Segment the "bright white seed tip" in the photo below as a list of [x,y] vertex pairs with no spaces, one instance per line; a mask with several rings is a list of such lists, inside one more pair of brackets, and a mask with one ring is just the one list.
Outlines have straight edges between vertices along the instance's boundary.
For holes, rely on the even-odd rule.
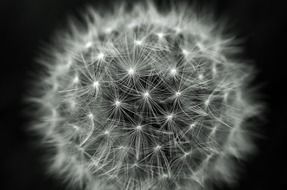
[[167,120],[169,121],[173,119],[174,118],[174,114],[168,114],[166,117]]
[[136,40],[134,41],[135,45],[138,45],[139,46],[143,44],[143,40]]
[[163,174],[162,173],[161,178],[169,178],[169,175],[167,174]]
[[95,88],[98,88],[99,86],[99,81],[94,81],[92,85],[94,89]]
[[203,74],[199,74],[198,77],[199,80],[203,80],[204,79],[204,75]]
[[76,125],[72,125],[73,129],[75,129],[77,132],[79,129],[80,128]]
[[88,48],[92,47],[93,43],[94,42],[90,41],[86,43],[85,46],[87,48]]
[[178,91],[176,93],[175,91],[175,96],[178,97],[182,94],[180,93],[182,92]]
[[170,70],[170,74],[173,76],[175,76],[177,73],[177,69],[175,68],[171,68]]
[[184,155],[185,158],[187,156],[191,154],[189,152],[185,152]]
[[141,125],[137,125],[136,128],[138,130],[142,130],[142,126]]
[[189,125],[189,128],[192,129],[196,126],[196,123],[193,123]]
[[75,84],[79,83],[79,77],[77,75],[73,78],[72,83]]
[[163,146],[158,145],[154,147],[154,151],[159,151],[162,147]]
[[89,113],[88,116],[88,118],[93,119],[94,117],[95,116],[91,113]]
[[129,68],[127,72],[128,72],[128,75],[134,75],[135,73],[135,69],[133,68]]
[[161,39],[166,35],[164,33],[160,32],[155,35],[157,35],[159,39]]
[[208,98],[207,101],[206,99],[204,103],[206,107],[207,106],[210,104],[210,100]]
[[110,133],[110,131],[109,130],[105,130],[104,133],[105,135],[109,135]]
[[121,105],[121,101],[117,100],[116,99],[114,104],[117,108],[118,107]]
[[150,93],[147,91],[146,90],[143,94],[143,97],[146,98],[150,97]]
[[101,52],[97,55],[97,59],[99,60],[103,60],[105,56],[105,54]]
[[182,49],[182,53],[184,56],[188,56],[190,52],[188,50],[184,49]]

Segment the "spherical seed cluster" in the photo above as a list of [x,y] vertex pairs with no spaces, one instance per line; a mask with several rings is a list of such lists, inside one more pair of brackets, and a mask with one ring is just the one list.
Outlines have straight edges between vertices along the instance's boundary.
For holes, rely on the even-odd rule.
[[87,190],[187,190],[207,189],[206,181],[219,178],[228,182],[233,180],[231,157],[241,158],[252,147],[248,144],[247,119],[257,113],[257,106],[251,102],[245,87],[251,73],[250,68],[232,58],[235,48],[231,38],[227,38],[212,25],[205,20],[177,9],[164,14],[157,11],[152,4],[146,7],[136,5],[130,12],[123,8],[110,15],[100,15],[93,11],[88,12],[87,27],[83,32],[74,25],[71,34],[62,34],[60,38],[61,45],[52,49],[51,56],[43,61],[48,74],[40,84],[43,88],[41,95],[35,99],[40,105],[41,122],[35,127],[44,137],[45,142],[56,148],[51,160],[51,171],[65,177],[79,188]]

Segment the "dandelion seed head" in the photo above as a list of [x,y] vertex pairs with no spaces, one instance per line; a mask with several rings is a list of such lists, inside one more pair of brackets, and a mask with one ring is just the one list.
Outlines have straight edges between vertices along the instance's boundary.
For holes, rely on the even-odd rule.
[[235,172],[233,168],[237,165],[232,160],[245,159],[245,154],[252,152],[252,144],[247,130],[251,124],[248,119],[259,115],[261,106],[256,102],[247,85],[253,76],[252,68],[241,60],[237,60],[237,43],[232,36],[225,34],[224,26],[203,13],[197,13],[196,8],[190,14],[184,6],[175,6],[169,11],[160,11],[152,2],[145,5],[136,3],[128,8],[124,6],[112,12],[101,14],[99,10],[89,9],[85,15],[87,26],[84,30],[76,21],[69,32],[73,35],[60,34],[66,38],[56,42],[55,51],[48,51],[49,58],[44,57],[46,73],[37,83],[37,97],[33,98],[39,108],[36,114],[38,123],[35,128],[50,147],[56,147],[55,154],[49,157],[51,165],[49,170],[80,190],[104,190],[108,189],[127,190],[158,189],[172,190],[187,189],[211,190],[207,182],[217,183],[221,181],[227,183],[234,181]]

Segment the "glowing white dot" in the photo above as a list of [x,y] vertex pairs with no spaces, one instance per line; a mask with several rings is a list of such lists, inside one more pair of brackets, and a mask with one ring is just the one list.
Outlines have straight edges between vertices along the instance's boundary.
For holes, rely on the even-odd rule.
[[77,76],[75,76],[72,82],[75,84],[77,84],[79,81],[79,77]]
[[76,125],[72,125],[72,126],[77,132],[79,129],[80,128]]
[[137,125],[139,126],[136,126],[137,131],[138,130],[142,130],[142,126],[141,125]]
[[141,40],[136,40],[134,41],[135,45],[138,45],[139,46],[143,44],[143,41]]
[[175,91],[175,96],[178,97],[182,94],[180,93],[182,92],[178,91],[176,93]]
[[167,174],[163,174],[162,173],[161,178],[165,178],[164,179],[169,177],[169,175]]
[[89,113],[88,116],[88,118],[93,119],[94,117],[95,116],[91,113]]
[[162,147],[160,145],[156,145],[158,146],[154,147],[154,150],[157,151],[161,149]]
[[190,52],[185,49],[182,49],[182,53],[184,56],[188,56]]
[[86,43],[85,46],[86,48],[90,48],[93,44],[93,43],[94,42],[90,41]]
[[128,71],[129,76],[130,75],[134,75],[135,73],[135,69],[133,68],[129,68]]
[[158,33],[157,34],[158,38],[161,39],[165,36],[165,34],[161,32],[160,32]]
[[175,68],[171,68],[170,71],[171,76],[172,75],[176,75],[177,73],[177,69]]
[[170,114],[166,116],[166,118],[168,121],[173,119],[174,115],[172,114]]
[[92,85],[94,89],[95,88],[98,88],[99,86],[99,81],[94,81]]
[[97,55],[97,59],[99,60],[103,60],[105,56],[105,54],[101,52]]
[[110,131],[109,130],[105,130],[104,133],[105,135],[109,135],[110,133]]
[[114,104],[117,108],[118,107],[121,105],[121,101],[117,100],[116,99]]
[[148,91],[147,91],[143,93],[144,98],[148,98],[150,95]]
[[134,167],[138,167],[138,165],[139,164],[135,163],[131,166]]
[[192,129],[196,126],[196,123],[193,123],[189,125],[189,128]]
[[203,74],[199,74],[198,76],[199,80],[203,80],[204,79],[204,75]]
[[205,106],[208,106],[210,103],[210,99],[208,99],[204,102]]

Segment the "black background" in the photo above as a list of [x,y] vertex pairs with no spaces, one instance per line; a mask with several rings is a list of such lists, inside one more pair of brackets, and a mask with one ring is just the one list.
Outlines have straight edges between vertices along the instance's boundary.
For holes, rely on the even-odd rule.
[[[29,92],[29,86],[24,85],[28,78],[27,74],[35,69],[35,59],[43,45],[52,37],[54,31],[64,23],[68,15],[77,15],[86,2],[90,2],[97,7],[101,6],[107,8],[111,5],[113,1],[105,0],[100,1],[68,0],[1,0],[0,4],[1,12],[1,41],[0,74],[0,173],[1,176],[0,190],[31,190],[38,189],[45,190],[64,189],[64,185],[58,180],[46,177],[44,165],[39,161],[45,150],[34,148],[35,138],[27,130],[29,118],[24,117],[21,111],[27,106],[21,102],[25,92]],[[246,40],[242,45],[245,49],[245,55],[253,61],[259,72],[253,85],[263,84],[261,90],[262,98],[267,105],[266,111],[263,118],[267,121],[260,125],[260,133],[265,138],[257,139],[257,143],[259,151],[254,158],[245,163],[244,170],[237,186],[233,188],[222,186],[216,189],[242,189],[246,190],[283,189],[287,188],[287,162],[286,149],[287,128],[286,121],[287,117],[286,104],[287,95],[285,91],[287,86],[286,59],[287,52],[286,43],[286,32],[282,27],[286,27],[287,9],[283,2],[272,0],[239,0],[219,1],[200,1],[203,5],[206,4],[213,8],[218,16],[224,15],[233,20],[239,36],[244,36]],[[157,1],[160,6],[165,6],[166,1]]]

